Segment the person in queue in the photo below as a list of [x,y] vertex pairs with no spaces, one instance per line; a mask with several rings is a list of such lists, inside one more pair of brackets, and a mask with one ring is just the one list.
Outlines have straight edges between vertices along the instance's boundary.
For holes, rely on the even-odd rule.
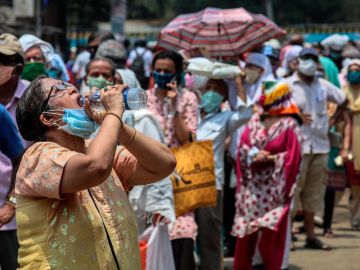
[[257,102],[261,95],[261,85],[264,80],[273,80],[274,78],[272,72],[272,67],[270,61],[264,54],[252,52],[248,54],[245,60],[246,64],[244,68],[245,78],[243,83],[246,90],[247,96],[248,97],[255,102]]
[[99,88],[104,88],[104,87],[113,85],[115,80],[115,65],[110,59],[102,57],[96,57],[90,61],[86,67],[86,74],[84,78],[85,86],[80,90],[82,94],[89,92],[93,87]]
[[70,80],[66,66],[60,55],[57,54],[51,44],[31,34],[25,34],[18,38],[24,52],[24,57],[25,63],[23,73],[22,75],[23,79],[31,81],[35,79],[38,75],[46,75],[52,78],[60,79],[66,81]]
[[[15,125],[15,113],[16,107],[21,97],[29,83],[21,78],[21,74],[24,66],[23,53],[21,46],[17,38],[13,34],[5,33],[0,36],[0,102],[10,114],[12,120]],[[16,233],[15,207],[7,202],[10,194],[14,194],[14,189],[11,177],[16,171],[13,167],[14,163],[4,153],[0,153],[0,213],[2,225],[0,229],[0,241],[1,245],[0,256],[0,264],[3,269],[17,269],[18,243]],[[14,140],[11,145],[16,148],[16,138],[12,136]],[[27,146],[31,143],[23,141],[23,146]],[[1,123],[2,127],[6,128],[5,124]]]
[[10,186],[2,188],[1,192],[2,202],[0,209],[0,242],[2,243],[0,247],[0,268],[10,270],[17,269],[17,256],[18,244],[16,234],[16,230],[5,227],[8,223],[14,220],[16,200],[14,192],[15,178],[18,166],[19,165],[24,148],[23,143],[18,133],[17,128],[10,115],[4,106],[0,104],[0,121],[1,125],[0,130],[0,154],[6,156],[10,161],[12,165],[11,178]]
[[299,62],[298,61],[299,54],[303,48],[302,46],[298,45],[289,45],[284,53],[284,58],[283,56],[282,64],[283,72],[282,77],[286,78],[291,76],[297,71]]
[[299,55],[299,62],[298,71],[284,81],[289,85],[293,97],[302,114],[303,122],[302,130],[304,135],[304,141],[302,145],[303,158],[296,190],[295,205],[294,210],[298,209],[300,201],[302,206],[304,214],[304,224],[306,231],[306,239],[305,248],[314,249],[330,250],[331,247],[321,242],[315,235],[315,229],[314,216],[316,211],[322,209],[326,185],[326,166],[330,147],[328,135],[329,125],[329,119],[327,113],[327,102],[332,102],[339,105],[338,110],[345,105],[346,97],[338,88],[329,82],[316,76],[317,66],[320,65],[318,51],[313,48],[304,48]]
[[252,265],[256,248],[259,249],[264,269],[281,270],[287,253],[287,244],[290,227],[290,206],[294,192],[301,159],[301,131],[299,126],[301,122],[300,111],[292,99],[289,88],[285,83],[265,82],[264,86],[265,90],[260,102],[262,108],[261,113],[255,113],[247,125],[241,137],[237,155],[237,173],[236,210],[232,231],[233,235],[237,237],[234,265],[234,269],[239,270],[252,269]]
[[[130,202],[137,216],[138,231],[140,236],[150,225],[161,225],[168,226],[175,222],[175,217],[174,200],[172,184],[170,177],[167,177],[161,181],[160,181],[146,185],[140,185],[133,188],[128,194]],[[152,138],[163,143],[165,143],[162,130],[154,114],[145,108],[140,110],[126,110],[123,117],[123,122]],[[124,84],[131,88],[137,88],[141,87],[133,71],[129,69],[116,69],[115,81],[120,84]]]
[[[253,101],[255,105],[253,110],[256,111],[259,107],[257,104],[262,92],[262,83],[266,80],[275,80],[273,75],[271,63],[267,56],[261,53],[251,52],[246,55],[244,71],[245,78],[242,80],[242,84],[246,92],[247,99]],[[244,126],[242,126],[231,134],[227,157],[229,169],[229,181],[235,183],[236,183],[235,169],[234,166],[236,158],[236,154],[240,140],[241,135],[244,129]],[[235,247],[235,240],[231,235],[231,231],[233,216],[233,212],[234,214],[236,209],[232,208],[232,211],[224,211],[224,225],[226,229],[225,231],[227,246],[229,250],[233,251]],[[236,110],[237,108],[238,86],[235,80],[227,80],[230,89],[229,94],[229,100],[232,110]],[[234,200],[228,198],[233,198],[235,185],[228,191],[231,196],[224,196],[225,206],[233,207],[234,204]]]
[[223,208],[223,198],[224,176],[225,172],[224,165],[224,160],[226,140],[230,135],[249,120],[253,111],[252,106],[253,104],[251,100],[247,100],[245,88],[243,86],[243,78],[240,74],[236,77],[237,93],[238,93],[236,110],[230,111],[222,111],[221,106],[228,98],[228,87],[225,81],[220,79],[209,79],[206,84],[202,93],[200,107],[201,109],[199,125],[196,134],[197,141],[208,140],[213,140],[213,145],[215,168],[217,198],[216,207],[203,207],[195,210],[195,215],[198,226],[198,232],[197,241],[199,248],[201,269],[205,269],[212,270],[221,269],[223,255],[222,248],[222,244]]
[[[124,102],[122,92],[125,87],[121,85],[110,86],[106,89],[101,89],[101,102],[105,110],[103,115],[93,113],[87,100],[84,108],[79,106],[80,95],[75,87],[62,81],[40,76],[32,82],[20,100],[16,112],[16,117],[20,132],[25,139],[36,141],[24,154],[17,174],[15,192],[17,201],[16,214],[20,247],[18,261],[21,269],[69,268],[74,269],[140,269],[140,261],[136,221],[125,191],[136,185],[144,185],[164,178],[175,169],[176,159],[167,147],[124,124],[121,119],[124,111]],[[93,140],[86,141],[96,129],[96,122],[101,127]]]
[[[165,136],[165,143],[170,147],[179,146],[188,142],[197,129],[198,113],[198,104],[196,95],[182,87],[183,59],[181,55],[173,51],[164,50],[155,55],[152,64],[152,75],[156,84],[155,88],[148,90],[148,108],[156,117]],[[197,232],[197,227],[194,217],[194,212],[178,216],[170,233],[175,263],[177,270],[184,269],[195,269],[195,262],[193,254],[194,246],[194,242]]]
[[350,147],[343,146],[341,155],[346,164],[348,177],[350,184],[352,198],[350,204],[350,221],[352,229],[355,230],[360,231],[360,155],[360,142],[359,138],[360,122],[360,58],[350,60],[347,70],[347,76],[346,76],[348,84],[343,89],[349,102],[348,105],[348,110],[350,114],[352,124],[350,134]]
[[95,33],[97,34],[92,33],[88,38],[87,42],[88,42],[86,47],[78,54],[74,62],[74,64],[71,71],[75,76],[76,82],[77,80],[77,85],[82,86],[83,86],[83,77],[86,75],[85,72],[86,67],[90,60],[95,58],[99,45],[103,42],[110,39],[113,40],[115,36],[111,33]]
[[95,56],[96,58],[101,57],[109,59],[115,64],[117,70],[118,69],[126,69],[127,57],[126,51],[123,45],[123,44],[118,41],[110,39],[105,41],[100,44],[98,48]]

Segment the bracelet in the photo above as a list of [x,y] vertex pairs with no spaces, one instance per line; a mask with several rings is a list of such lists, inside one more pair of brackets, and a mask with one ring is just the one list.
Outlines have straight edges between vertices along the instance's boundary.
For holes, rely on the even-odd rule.
[[109,115],[112,115],[116,117],[120,122],[121,123],[121,127],[125,126],[124,125],[122,119],[120,118],[121,117],[116,114],[111,112],[107,112],[109,113],[106,113],[105,117]]
[[136,135],[137,131],[138,130],[134,129],[134,132],[132,136],[128,142],[122,145],[125,147],[131,143],[134,139]]

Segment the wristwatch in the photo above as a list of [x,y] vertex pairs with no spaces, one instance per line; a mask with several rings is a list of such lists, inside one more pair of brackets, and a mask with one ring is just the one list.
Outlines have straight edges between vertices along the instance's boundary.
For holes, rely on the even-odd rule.
[[16,197],[14,196],[10,196],[7,198],[7,202],[12,203],[10,204],[16,205]]

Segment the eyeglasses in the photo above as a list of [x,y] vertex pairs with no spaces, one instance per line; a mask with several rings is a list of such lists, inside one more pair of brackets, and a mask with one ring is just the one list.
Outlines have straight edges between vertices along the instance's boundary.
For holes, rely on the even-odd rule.
[[[65,95],[66,94],[65,90],[66,90],[70,87],[75,89],[77,88],[73,85],[69,83],[61,81],[63,82],[59,83],[58,83],[54,85],[51,87],[48,95],[44,102],[43,107],[42,105],[43,110],[41,111],[47,111],[48,107],[48,103],[51,98],[56,97],[60,97]],[[52,93],[55,88],[56,93],[52,94]]]
[[34,56],[30,57],[26,57],[25,59],[25,62],[43,62],[45,61],[44,57],[40,56]]

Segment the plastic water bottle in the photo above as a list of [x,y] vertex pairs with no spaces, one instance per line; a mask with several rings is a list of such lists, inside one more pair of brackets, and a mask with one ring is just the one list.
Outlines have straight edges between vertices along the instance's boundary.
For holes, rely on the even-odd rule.
[[[138,110],[146,108],[147,104],[148,98],[147,94],[145,90],[141,88],[128,88],[123,91],[123,97],[125,105],[125,109],[128,110]],[[90,105],[93,110],[101,111],[105,111],[100,101],[100,91],[99,89],[95,91],[89,96]],[[79,101],[80,106],[84,106],[85,102],[85,97],[82,97]]]

